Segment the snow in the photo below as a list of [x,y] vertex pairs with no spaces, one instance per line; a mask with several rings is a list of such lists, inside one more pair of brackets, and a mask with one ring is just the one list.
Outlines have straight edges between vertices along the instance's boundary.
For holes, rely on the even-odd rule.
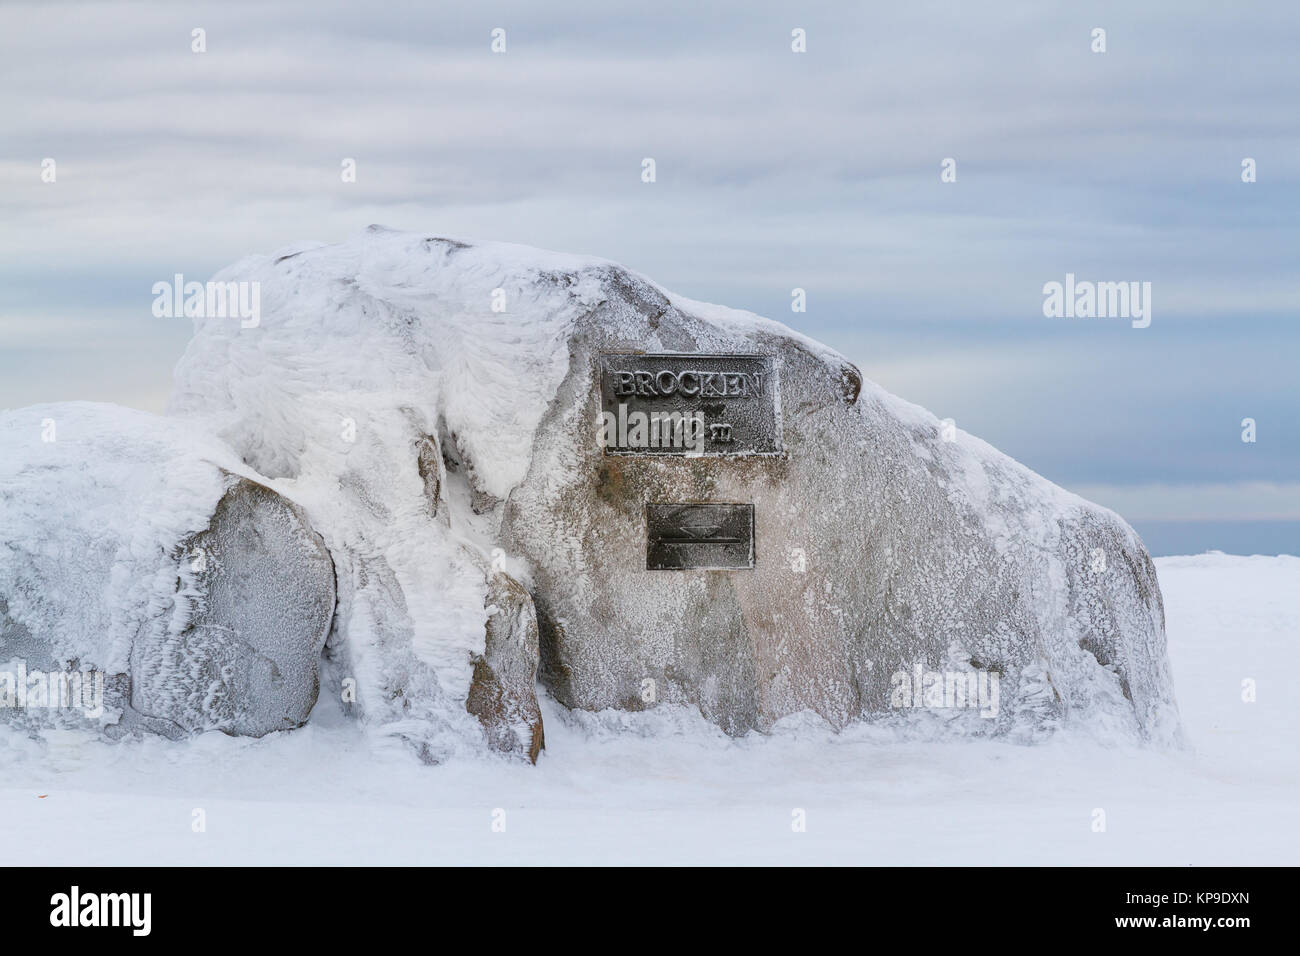
[[[208,733],[182,743],[149,736],[108,745],[76,732],[54,732],[47,751],[15,729],[0,725],[0,815],[6,822],[0,862],[49,865],[146,864],[724,863],[1290,865],[1300,863],[1300,751],[1293,740],[1300,690],[1288,680],[1300,624],[1300,558],[1209,555],[1157,559],[1175,684],[1190,749],[1168,751],[1098,744],[1070,731],[1030,747],[993,739],[902,741],[881,728],[861,725],[836,735],[814,719],[788,718],[772,734],[731,739],[686,709],[572,715],[544,700],[547,747],[536,768],[487,756],[456,755],[437,767],[423,766],[402,753],[373,749],[361,728],[322,697],[308,727],[255,740]],[[1258,700],[1242,701],[1242,679],[1258,681]],[[794,809],[806,811],[806,833],[791,830]],[[1096,809],[1106,811],[1106,832],[1092,831]],[[505,832],[491,829],[496,809],[505,810]],[[204,810],[205,831],[193,831],[194,810]]]
[[141,632],[178,633],[192,618],[186,602],[193,587],[177,588],[177,575],[192,576],[188,564],[166,560],[182,540],[208,526],[214,505],[236,475],[249,475],[248,469],[226,448],[197,434],[188,424],[117,406],[83,401],[26,407],[0,414],[0,523],[4,544],[0,549],[0,595],[8,598],[8,616],[40,640],[48,640],[54,661],[74,660],[113,673],[126,673],[133,640]]
[[[362,234],[334,245],[298,243],[269,255],[247,257],[213,276],[213,282],[259,282],[263,317],[255,330],[224,318],[195,318],[195,339],[180,362],[169,413],[222,418],[277,408],[282,415],[298,414],[291,401],[320,394],[334,397],[345,415],[385,406],[402,407],[432,432],[440,419],[475,463],[481,488],[502,499],[526,474],[533,433],[568,366],[568,336],[577,319],[604,298],[600,281],[613,262],[505,243],[428,236],[372,226]],[[269,476],[295,475],[313,449],[284,439],[303,438],[302,424],[285,417],[283,427],[235,444],[252,449],[253,463]],[[493,310],[497,290],[504,311]]]

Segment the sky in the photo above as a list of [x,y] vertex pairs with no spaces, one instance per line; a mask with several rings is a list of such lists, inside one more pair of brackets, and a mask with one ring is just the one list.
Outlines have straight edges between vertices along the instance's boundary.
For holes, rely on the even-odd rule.
[[[1292,2],[910,2],[906,4],[662,2],[625,8],[595,1],[418,3],[28,3],[0,0],[0,409],[75,398],[162,410],[189,321],[153,317],[151,286],[178,273],[200,281],[239,257],[305,240],[338,241],[374,224],[444,235],[501,240],[614,259],[687,297],[744,308],[778,319],[840,350],[872,380],[987,440],[1053,481],[1121,512],[1159,555],[1202,550],[1300,554],[1300,9]],[[1150,326],[1135,329],[1129,319],[1045,317],[1044,284],[1077,280],[1151,283]],[[806,290],[806,312],[791,311],[793,289]],[[343,160],[355,160],[356,182],[343,182]],[[655,181],[643,182],[643,159],[655,160]],[[1255,442],[1242,441],[1245,418],[1254,419]],[[1254,159],[1255,182],[1243,182],[1244,159]],[[792,50],[794,30],[804,30],[806,52]]]

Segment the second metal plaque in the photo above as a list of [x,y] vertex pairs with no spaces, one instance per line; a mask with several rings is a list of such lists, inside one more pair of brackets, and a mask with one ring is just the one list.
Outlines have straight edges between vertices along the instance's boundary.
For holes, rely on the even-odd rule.
[[754,513],[752,504],[707,503],[646,504],[647,534],[646,570],[725,569],[751,569],[754,565]]

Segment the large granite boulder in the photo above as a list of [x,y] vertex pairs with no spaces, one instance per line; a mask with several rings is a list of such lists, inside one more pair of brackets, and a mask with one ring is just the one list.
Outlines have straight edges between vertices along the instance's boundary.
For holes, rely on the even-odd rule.
[[0,714],[33,727],[91,724],[114,736],[139,728],[174,736],[206,729],[255,736],[304,724],[318,696],[318,663],[334,611],[334,574],[329,554],[296,505],[256,480],[229,450],[195,435],[189,424],[107,405],[71,403],[20,409],[0,416],[0,669],[25,675],[30,690],[55,679],[75,679],[81,692],[78,701],[28,697],[25,706],[6,706]]
[[[1068,718],[1104,733],[1176,741],[1179,727],[1166,656],[1161,599],[1153,564],[1137,537],[1117,516],[1063,491],[977,439],[863,381],[858,371],[840,356],[773,323],[674,297],[646,281],[613,268],[606,273],[604,302],[576,323],[568,340],[571,363],[534,437],[531,470],[506,501],[500,540],[530,566],[542,632],[542,677],[557,699],[568,707],[641,709],[662,702],[692,703],[730,734],[767,729],[782,718],[811,709],[837,728],[862,717],[915,716],[916,707],[960,720],[962,731],[1002,731],[1032,738]],[[712,400],[678,402],[712,425],[753,415],[755,406],[776,412],[768,426],[680,453],[612,453],[595,424],[624,388],[630,409],[671,407],[664,396],[701,383],[715,382]],[[681,505],[713,534],[720,524],[692,503],[740,503],[752,510],[748,560],[719,570],[716,544],[675,544],[677,550],[702,552],[703,570],[660,559],[651,545],[663,506]],[[943,696],[916,693],[952,677],[984,695],[963,709]],[[759,385],[745,394],[746,375]]]
[[[1034,739],[1068,723],[1112,739],[1178,740],[1155,569],[1137,537],[1117,516],[1069,494],[969,435],[882,391],[837,353],[768,319],[683,299],[608,261],[373,228],[339,245],[304,244],[239,262],[214,278],[260,283],[263,311],[257,328],[202,317],[180,367],[170,412],[219,437],[273,485],[288,487],[328,546],[338,573],[338,615],[326,649],[328,685],[356,683],[355,711],[380,739],[402,740],[430,760],[491,744],[532,756],[540,736],[527,659],[533,612],[521,593],[483,572],[485,556],[532,594],[543,682],[562,705],[589,710],[691,705],[734,735],[812,711],[837,728],[858,718]],[[524,654],[504,663],[498,637],[506,625]],[[634,414],[659,415],[648,436]],[[963,686],[979,707],[957,704]]]

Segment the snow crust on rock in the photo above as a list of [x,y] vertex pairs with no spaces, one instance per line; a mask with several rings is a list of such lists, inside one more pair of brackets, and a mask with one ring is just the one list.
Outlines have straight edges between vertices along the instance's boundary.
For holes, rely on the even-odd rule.
[[329,555],[292,505],[256,481],[236,455],[186,422],[105,404],[71,403],[27,407],[0,415],[0,667],[9,672],[98,671],[104,707],[23,707],[0,713],[40,735],[51,727],[84,725],[76,711],[115,737],[142,728],[172,736],[210,729],[253,735],[301,725],[316,701],[318,659],[334,609],[333,571]]
[[[319,449],[303,445],[313,438],[297,410],[272,404],[309,394],[353,413],[398,406],[430,431],[441,423],[475,466],[477,487],[499,499],[504,498],[526,473],[532,435],[567,368],[567,338],[578,317],[602,301],[601,276],[615,265],[598,259],[544,252],[523,246],[428,237],[373,227],[349,242],[247,257],[217,274],[212,281],[259,281],[262,315],[259,327],[246,330],[228,319],[195,319],[195,342],[179,364],[170,411],[183,415],[261,408],[256,432],[237,433],[243,454],[268,477],[292,476]],[[496,290],[502,293],[505,311],[492,310]]]
[[74,661],[112,673],[127,673],[133,639],[145,630],[176,636],[188,625],[197,593],[189,564],[170,559],[181,540],[206,528],[232,474],[248,474],[248,469],[227,449],[201,436],[187,423],[107,404],[73,402],[33,406],[0,414],[0,596],[7,598],[7,616],[48,647],[55,663]]
[[[505,497],[527,472],[533,434],[568,366],[567,339],[577,319],[601,301],[601,278],[611,264],[499,243],[475,244],[372,227],[350,241],[325,247],[300,243],[275,255],[246,257],[212,279],[260,283],[261,323],[247,329],[231,319],[196,318],[194,338],[179,364],[169,414],[190,419],[225,440],[278,491],[302,506],[332,552],[338,577],[338,610],[327,652],[337,693],[355,680],[357,710],[380,736],[406,739],[428,760],[482,745],[483,731],[465,709],[475,658],[483,654],[488,613],[485,571],[492,552],[473,511]],[[449,476],[440,462],[444,455],[458,470]]]

